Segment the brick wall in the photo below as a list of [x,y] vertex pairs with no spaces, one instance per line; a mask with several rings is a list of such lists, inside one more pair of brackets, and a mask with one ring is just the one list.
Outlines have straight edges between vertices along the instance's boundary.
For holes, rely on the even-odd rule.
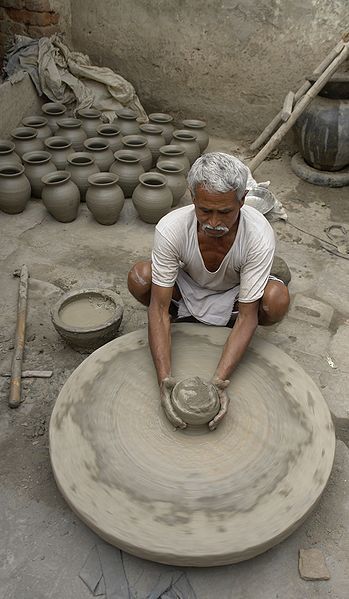
[[11,45],[14,34],[27,35],[34,38],[38,38],[44,36],[48,37],[60,30],[59,24],[60,16],[57,11],[52,9],[49,0],[0,0],[0,60],[2,64],[4,54],[6,49]]

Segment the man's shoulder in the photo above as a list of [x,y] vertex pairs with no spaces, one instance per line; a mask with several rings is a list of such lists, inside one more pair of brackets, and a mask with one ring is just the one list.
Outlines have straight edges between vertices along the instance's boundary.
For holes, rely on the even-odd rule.
[[195,211],[194,206],[193,204],[179,208],[172,211],[166,215],[158,222],[156,226],[156,230],[165,236],[170,233],[172,237],[175,232],[182,232],[186,230],[192,223],[195,216]]
[[273,229],[268,221],[263,214],[253,207],[244,205],[241,209],[245,226],[246,232],[250,233],[254,236],[266,238],[274,239],[274,233]]

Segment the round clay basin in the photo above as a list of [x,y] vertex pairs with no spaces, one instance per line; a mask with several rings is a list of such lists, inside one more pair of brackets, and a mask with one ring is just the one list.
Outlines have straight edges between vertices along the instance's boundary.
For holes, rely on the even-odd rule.
[[120,297],[112,291],[104,289],[86,289],[82,290],[69,292],[59,299],[51,311],[51,319],[57,331],[70,346],[79,351],[92,351],[115,338],[123,317],[123,303]]

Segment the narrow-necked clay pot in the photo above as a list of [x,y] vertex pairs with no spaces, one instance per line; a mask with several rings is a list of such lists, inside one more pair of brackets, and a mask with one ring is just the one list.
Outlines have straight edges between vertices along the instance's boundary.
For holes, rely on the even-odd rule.
[[182,147],[185,151],[191,166],[195,161],[201,154],[200,150],[200,146],[196,140],[196,135],[194,132],[187,130],[175,130],[173,134],[173,139],[171,142],[172,145],[178,145]]
[[111,124],[105,124],[98,127],[97,131],[97,135],[103,138],[108,142],[111,149],[113,153],[123,148],[122,137],[119,129],[117,125]]
[[91,108],[78,109],[77,114],[78,118],[82,121],[82,126],[85,131],[87,135],[87,138],[91,138],[96,136],[98,127],[102,124],[101,117],[101,112],[95,109]]
[[162,127],[151,123],[140,125],[140,129],[142,133],[146,137],[148,144],[148,146],[152,154],[152,166],[155,166],[160,154],[160,147],[166,144],[165,138],[162,133]]
[[43,142],[47,151],[51,154],[52,160],[58,170],[65,170],[67,166],[68,162],[68,155],[72,153],[72,146],[71,142],[62,137],[54,136],[47,139]]
[[4,165],[0,167],[0,210],[9,214],[16,214],[23,211],[31,194],[31,186],[24,172],[24,166],[19,164],[15,165]]
[[174,131],[174,127],[172,123],[174,118],[170,115],[165,113],[153,113],[149,115],[149,121],[160,126],[161,126],[163,135],[166,141],[166,144],[169,144],[172,139],[173,131]]
[[135,188],[138,184],[140,175],[144,173],[144,169],[140,162],[139,158],[133,151],[127,150],[120,150],[114,153],[115,160],[109,170],[119,176],[119,180],[118,183],[123,191],[125,198],[131,197]]
[[184,194],[186,190],[187,186],[186,178],[184,174],[184,168],[181,166],[169,160],[167,161],[163,161],[157,164],[157,171],[166,177],[167,183],[171,191],[173,196],[173,200],[172,207],[176,206],[181,198]]
[[166,161],[170,160],[171,162],[183,167],[184,169],[184,174],[187,175],[190,169],[190,163],[185,151],[183,147],[176,145],[165,145],[160,148],[160,155],[157,164],[161,163],[162,161]]
[[43,141],[37,137],[38,133],[36,129],[28,127],[20,127],[15,129],[11,132],[11,136],[14,141],[16,151],[19,156],[22,157],[24,153],[31,151],[42,150],[44,147]]
[[209,141],[209,136],[206,130],[206,122],[201,120],[188,119],[182,121],[183,126],[185,130],[189,130],[193,132],[196,136],[196,140],[199,145],[201,153],[207,148]]
[[71,175],[71,180],[76,184],[80,191],[80,197],[82,202],[84,202],[89,183],[88,182],[88,177],[101,171],[95,163],[93,156],[89,153],[85,152],[77,152],[69,155],[68,158],[68,165],[67,169]]
[[59,222],[70,222],[76,219],[79,210],[80,200],[80,192],[76,184],[71,180],[71,176],[69,172],[64,170],[61,170],[44,175],[41,179],[44,185],[42,193],[42,199],[45,206],[49,213]]
[[37,138],[43,140],[52,135],[52,131],[48,124],[47,118],[40,116],[29,116],[22,119],[22,124],[27,127],[31,127],[35,129],[38,133]]
[[15,151],[15,144],[8,140],[0,139],[0,166],[5,165],[16,165],[21,164],[21,159]]
[[118,117],[117,126],[122,136],[131,135],[140,133],[139,126],[137,120],[137,114],[132,110],[128,108],[122,108],[115,111]]
[[117,221],[124,204],[125,200],[123,192],[121,188],[118,184],[119,177],[115,173],[107,172],[91,175],[88,180],[89,186],[86,195],[86,203],[89,209],[92,213],[96,221],[103,225],[112,225]]
[[81,152],[85,149],[83,143],[87,138],[86,133],[82,127],[82,122],[78,119],[70,117],[62,119],[58,122],[58,126],[57,135],[66,139],[72,143],[72,147],[75,152]]
[[149,171],[152,166],[153,159],[152,154],[148,146],[147,138],[141,135],[130,135],[122,138],[122,143],[125,148],[133,151],[140,159],[140,161],[145,171]]
[[32,196],[36,198],[41,198],[43,186],[42,177],[46,174],[56,171],[56,167],[51,159],[51,153],[44,151],[32,151],[34,152],[29,152],[23,155],[22,159],[25,166],[25,173],[30,183],[32,191]]
[[99,167],[100,171],[108,171],[110,167],[114,161],[114,156],[112,151],[107,140],[103,138],[99,137],[93,137],[84,141],[85,151],[91,154],[95,160],[95,164]]
[[53,134],[58,130],[58,122],[65,116],[67,108],[62,104],[53,102],[49,102],[42,105],[41,109],[45,116],[48,122],[48,126],[49,126]]
[[159,173],[145,173],[139,177],[139,184],[133,192],[132,199],[134,205],[141,219],[148,223],[155,224],[164,216],[168,213],[172,205],[173,200],[173,196],[171,191],[167,184],[166,177]]

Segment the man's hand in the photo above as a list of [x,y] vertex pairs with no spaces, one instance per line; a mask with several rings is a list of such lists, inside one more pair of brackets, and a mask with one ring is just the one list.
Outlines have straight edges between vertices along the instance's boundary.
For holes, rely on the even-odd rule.
[[171,397],[173,389],[177,381],[172,377],[167,377],[161,381],[160,388],[160,394],[161,404],[169,421],[177,428],[184,429],[187,425],[175,412],[173,408],[172,403]]
[[211,431],[215,430],[218,425],[223,419],[227,412],[230,399],[226,391],[226,389],[231,382],[228,380],[223,380],[216,377],[212,378],[211,382],[215,387],[217,391],[219,397],[220,403],[220,409],[218,413],[213,420],[210,421],[208,426]]

